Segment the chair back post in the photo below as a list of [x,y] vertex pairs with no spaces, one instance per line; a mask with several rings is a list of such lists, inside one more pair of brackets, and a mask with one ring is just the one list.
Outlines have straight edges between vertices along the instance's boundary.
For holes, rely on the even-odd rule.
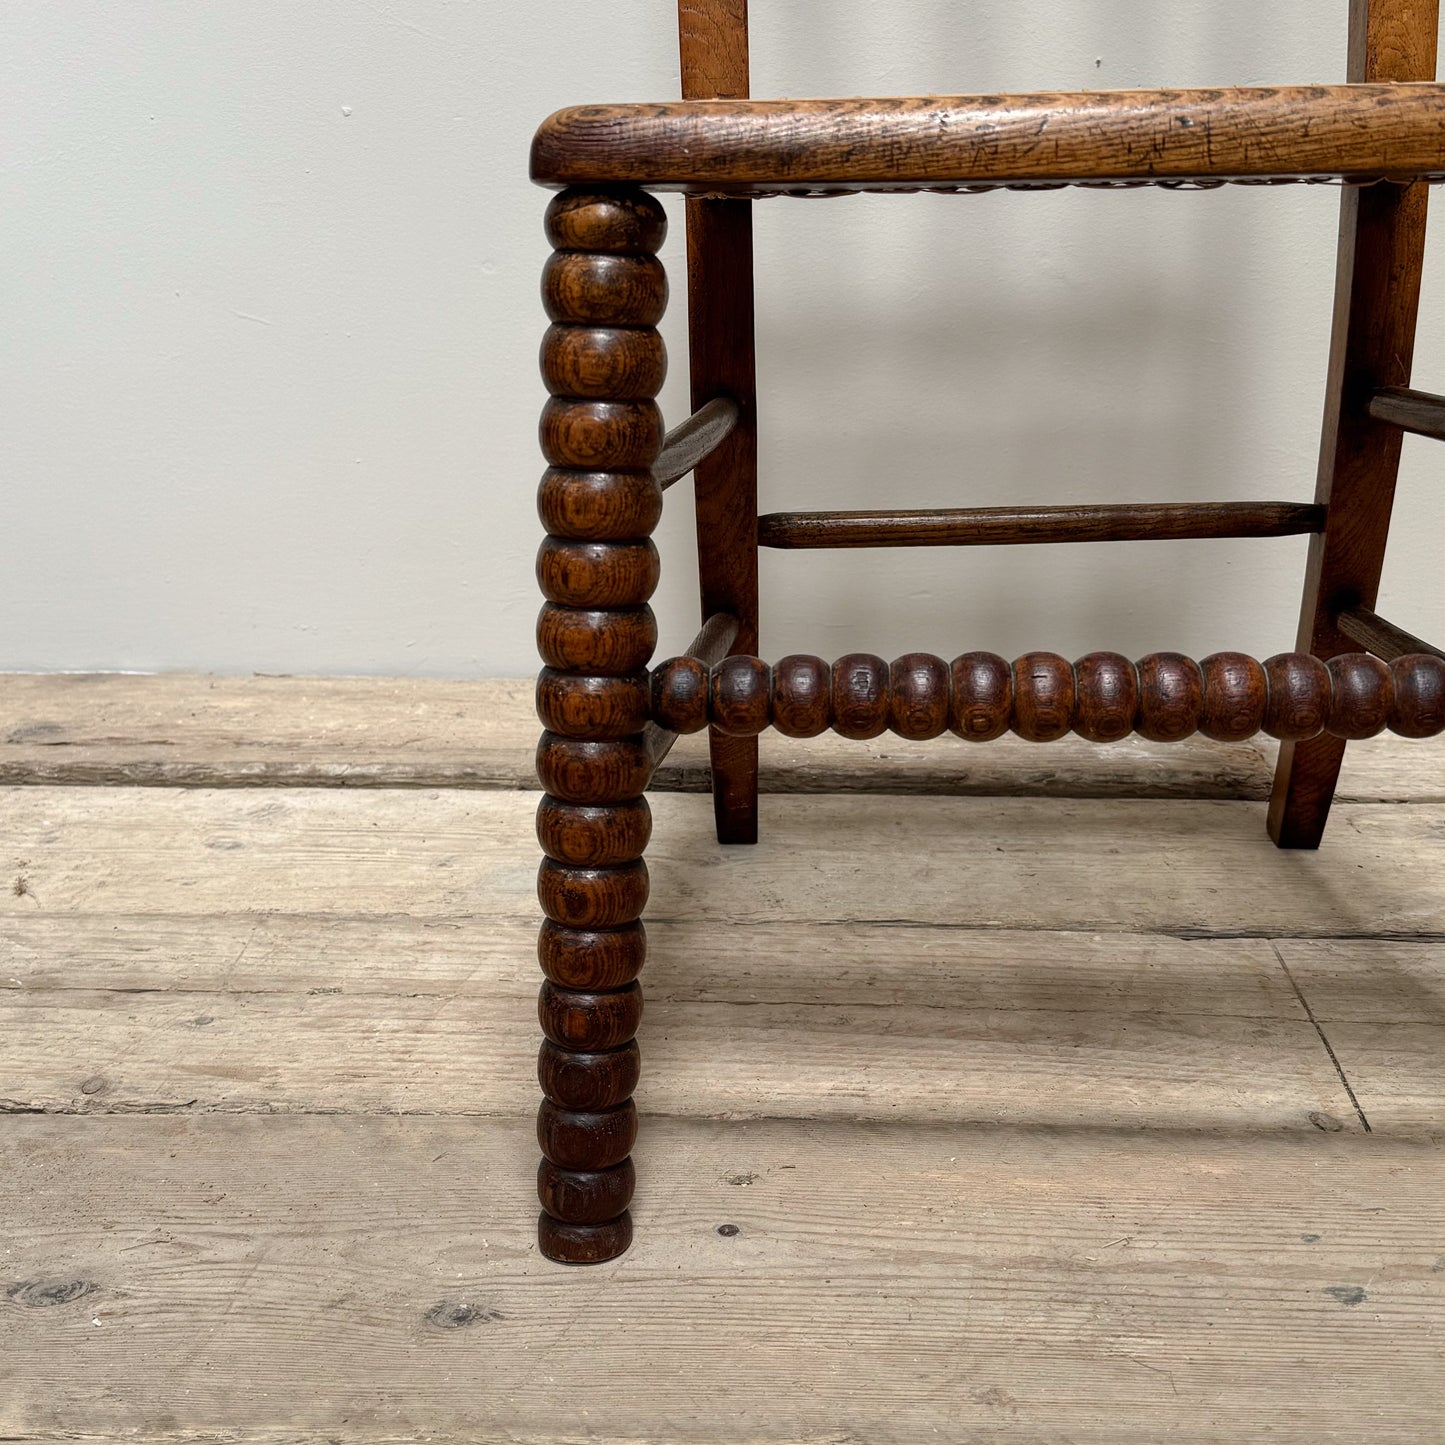
[[1440,0],[1351,0],[1347,81],[1354,83],[1431,81],[1435,79]]
[[[702,618],[725,612],[739,619],[733,652],[758,653],[758,581],[755,386],[751,203],[743,199],[688,198],[686,205],[691,390],[694,412],[719,396],[729,397],[739,408],[738,424],[724,442],[694,470]],[[683,99],[749,98],[748,0],[681,0],[678,9]],[[757,841],[757,737],[731,737],[711,729],[710,743],[717,836],[725,844]]]
[[683,99],[749,99],[749,64],[747,0],[680,0],[678,7],[679,37]]
[[[1327,509],[1324,530],[1312,539],[1296,648],[1325,659],[1351,651],[1357,644],[1339,627],[1339,616],[1351,607],[1374,608],[1383,568],[1403,435],[1399,428],[1371,415],[1370,404],[1377,391],[1409,385],[1420,294],[1429,185],[1420,181],[1409,185],[1346,186],[1342,199],[1333,331],[1315,501]],[[1348,71],[1349,83],[1432,81],[1435,77],[1439,16],[1439,0],[1351,0]],[[1323,734],[1308,742],[1282,744],[1269,811],[1269,833],[1281,847],[1319,847],[1344,755],[1345,740]]]

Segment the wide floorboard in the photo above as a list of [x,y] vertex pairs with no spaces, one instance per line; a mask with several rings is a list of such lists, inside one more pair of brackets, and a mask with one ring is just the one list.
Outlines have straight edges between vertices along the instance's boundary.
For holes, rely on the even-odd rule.
[[[1203,755],[1139,745],[1111,762],[1125,797],[1096,798],[1080,752],[1046,776],[1029,752],[1002,750],[991,774],[937,789],[907,760],[877,794],[852,790],[859,755],[827,780],[778,753],[757,849],[718,849],[704,797],[657,795],[634,1250],[599,1269],[564,1270],[534,1253],[535,851],[526,781],[527,696],[517,685],[130,678],[12,679],[26,711],[0,754],[0,1380],[0,1439],[380,1445],[432,1441],[888,1445],[917,1441],[1430,1441],[1445,1416],[1445,785],[1407,782],[1423,750],[1383,739],[1337,810],[1319,854],[1278,853],[1263,839],[1259,751],[1209,773]],[[463,722],[495,747],[480,776],[464,774]],[[98,722],[77,701],[116,690]],[[325,708],[287,711],[310,691]]]

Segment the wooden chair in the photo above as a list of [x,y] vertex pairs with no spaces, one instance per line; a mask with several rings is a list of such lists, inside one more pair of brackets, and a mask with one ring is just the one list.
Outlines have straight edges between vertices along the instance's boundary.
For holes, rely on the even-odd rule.
[[[677,733],[709,728],[717,835],[726,844],[757,840],[757,734],[770,725],[793,737],[817,735],[994,738],[1009,730],[1042,743],[1062,736],[1243,739],[1262,729],[1282,742],[1268,822],[1280,847],[1319,845],[1347,741],[1391,729],[1414,738],[1445,730],[1445,656],[1374,614],[1403,431],[1445,438],[1445,398],[1409,390],[1429,182],[1445,178],[1445,86],[1434,85],[1439,4],[1416,0],[1351,0],[1348,85],[795,102],[749,100],[746,0],[692,0],[680,6],[682,102],[581,106],[552,115],[534,138],[532,178],[560,191],[546,212],[544,379],[541,584],[538,681],[542,932],[540,1248],[553,1260],[590,1263],[618,1255],[630,1244],[639,1018],[649,812],[643,790]],[[1321,458],[1314,501],[757,515],[750,207],[757,196],[1063,186],[1207,185],[1343,181],[1336,306]],[[1260,662],[1233,652],[1194,661],[1180,655],[1001,658],[972,651],[947,664],[935,656],[758,659],[758,547],[867,547],[1302,534],[1311,537],[1297,650]],[[648,603],[659,575],[652,541],[666,487],[693,473],[704,626],[688,654],[648,671],[657,631]],[[650,190],[686,194],[692,417],[665,436],[656,402],[666,363],[657,325],[668,295],[657,253],[666,221]]]

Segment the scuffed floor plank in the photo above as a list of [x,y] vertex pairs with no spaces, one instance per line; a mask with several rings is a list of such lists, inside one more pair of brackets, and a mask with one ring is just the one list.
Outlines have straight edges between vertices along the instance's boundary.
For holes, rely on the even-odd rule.
[[965,1439],[1397,1441],[1428,1438],[1445,1400],[1444,1275],[1437,1267],[1445,1220],[1445,1162],[1438,1147],[1355,1135],[1179,1135],[951,1127],[655,1121],[639,1151],[638,1244],[622,1261],[582,1273],[553,1268],[533,1253],[527,1194],[533,1143],[527,1121],[139,1119],[11,1120],[3,1138],[10,1302],[0,1376],[0,1431],[43,1435],[97,1419],[148,1437],[188,1430],[332,1432],[347,1440],[426,1433],[439,1420],[458,1438],[780,1441]]
[[[887,983],[872,1003],[841,1003],[801,982],[796,1000],[700,1002],[653,988],[639,1037],[648,1063],[638,1104],[651,1114],[736,1117],[855,1118],[1206,1130],[1360,1127],[1332,1066],[1292,995],[1270,1016],[1256,978],[1230,964],[1222,944],[1212,949],[1218,972],[1239,980],[1238,1013],[1193,1013],[1187,965],[1159,971],[1149,992],[1108,1010],[1030,1008],[1031,981],[1022,973],[1019,1000],[991,1008],[972,1002],[966,989],[945,997],[925,978]],[[446,995],[13,992],[2,1005],[10,1042],[0,1059],[0,1110],[92,1113],[170,1111],[518,1114],[535,1105],[535,990],[510,981],[493,995]]]
[[[864,775],[866,752],[780,760],[757,849],[718,849],[703,798],[656,797],[636,1247],[620,1261],[588,1272],[551,1267],[533,1252],[534,841],[529,756],[535,729],[525,688],[478,716],[485,685],[223,680],[198,704],[194,679],[43,680],[29,698],[105,696],[44,736],[42,708],[2,740],[0,876],[0,1145],[0,1439],[276,1445],[507,1441],[512,1445],[853,1445],[919,1441],[1424,1441],[1445,1412],[1445,869],[1445,806],[1342,806],[1320,855],[1276,853],[1253,802],[1090,801],[1084,763],[1127,791],[1247,793],[1264,780],[1263,753],[1191,778],[1190,751],[1000,748],[995,772],[946,777],[946,769],[992,752],[949,743],[938,765],[887,737],[873,744],[884,790],[997,788],[1006,797],[806,795]],[[219,781],[222,790],[45,788],[25,749],[68,784],[121,764],[129,782]],[[150,730],[160,683],[192,722]],[[1442,755],[1387,743],[1350,749],[1354,760]],[[1404,787],[1404,768],[1377,774],[1376,797]],[[290,776],[325,786],[241,791]],[[680,749],[677,778],[696,786],[703,775]]]
[[[731,926],[648,919],[647,995],[690,1002],[879,1004],[911,998],[970,1009],[1026,1008],[1072,1012],[1147,1012],[1175,1007],[1181,1013],[1289,1017],[1295,997],[1267,942],[1255,938],[1183,939],[1164,934],[1051,932],[924,925],[753,923]],[[0,918],[0,988],[59,991],[392,994],[481,999],[520,992],[529,999],[540,977],[535,961],[536,919],[500,920],[484,912],[460,918],[247,912],[212,914],[46,914],[32,908]]]
[[1445,943],[1347,939],[1278,942],[1279,954],[1309,1004],[1318,1027],[1329,1042],[1370,1126],[1385,1132],[1426,1132],[1445,1138]]
[[[228,677],[180,673],[151,676],[114,674],[0,676],[0,784],[103,784],[204,787],[431,787],[530,789],[536,785],[532,757],[537,735],[530,680],[445,681],[366,678]],[[798,742],[769,732],[762,739],[762,783],[767,792],[847,792],[1267,799],[1275,745],[1269,739],[1228,747],[1197,738],[1173,746],[1135,739],[1102,748],[1073,738],[1039,747],[1008,737],[978,748],[948,737],[917,745],[888,736],[859,743],[832,736]],[[1387,737],[1350,747],[1337,796],[1342,801],[1445,801],[1445,748]],[[705,738],[681,739],[654,783],[662,791],[707,789]]]
[[[651,1112],[687,1115],[902,1118],[1174,1127],[1356,1127],[1351,1106],[1268,942],[1260,940],[787,924],[716,927],[653,924],[642,1040],[648,1062],[641,1099]],[[13,1041],[0,1058],[0,1097],[9,1108],[86,1112],[166,1110],[519,1113],[532,1104],[536,970],[533,924],[231,915],[197,918],[20,916],[0,926],[0,1007]]]
[[[765,801],[763,841],[754,849],[721,849],[712,838],[710,811],[701,799],[665,795],[655,798],[649,919],[719,923],[929,923],[976,929],[1061,929],[1213,935],[1445,935],[1445,805],[1341,807],[1331,846],[1316,853],[1276,851],[1264,836],[1259,805],[1200,802],[941,798],[775,797]],[[534,794],[392,791],[97,790],[18,788],[0,791],[5,826],[0,919],[36,914],[260,912],[529,920],[535,916]]]

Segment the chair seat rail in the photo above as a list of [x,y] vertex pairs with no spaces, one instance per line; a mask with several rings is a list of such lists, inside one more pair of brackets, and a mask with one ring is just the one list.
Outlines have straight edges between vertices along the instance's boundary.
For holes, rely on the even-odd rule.
[[544,186],[620,183],[715,197],[922,189],[959,190],[1066,185],[1205,185],[1232,182],[1430,180],[1445,179],[1445,86],[1430,82],[1163,90],[1137,90],[871,99],[765,100],[690,100],[652,104],[588,105],[559,110],[541,125],[532,144],[531,177]]

